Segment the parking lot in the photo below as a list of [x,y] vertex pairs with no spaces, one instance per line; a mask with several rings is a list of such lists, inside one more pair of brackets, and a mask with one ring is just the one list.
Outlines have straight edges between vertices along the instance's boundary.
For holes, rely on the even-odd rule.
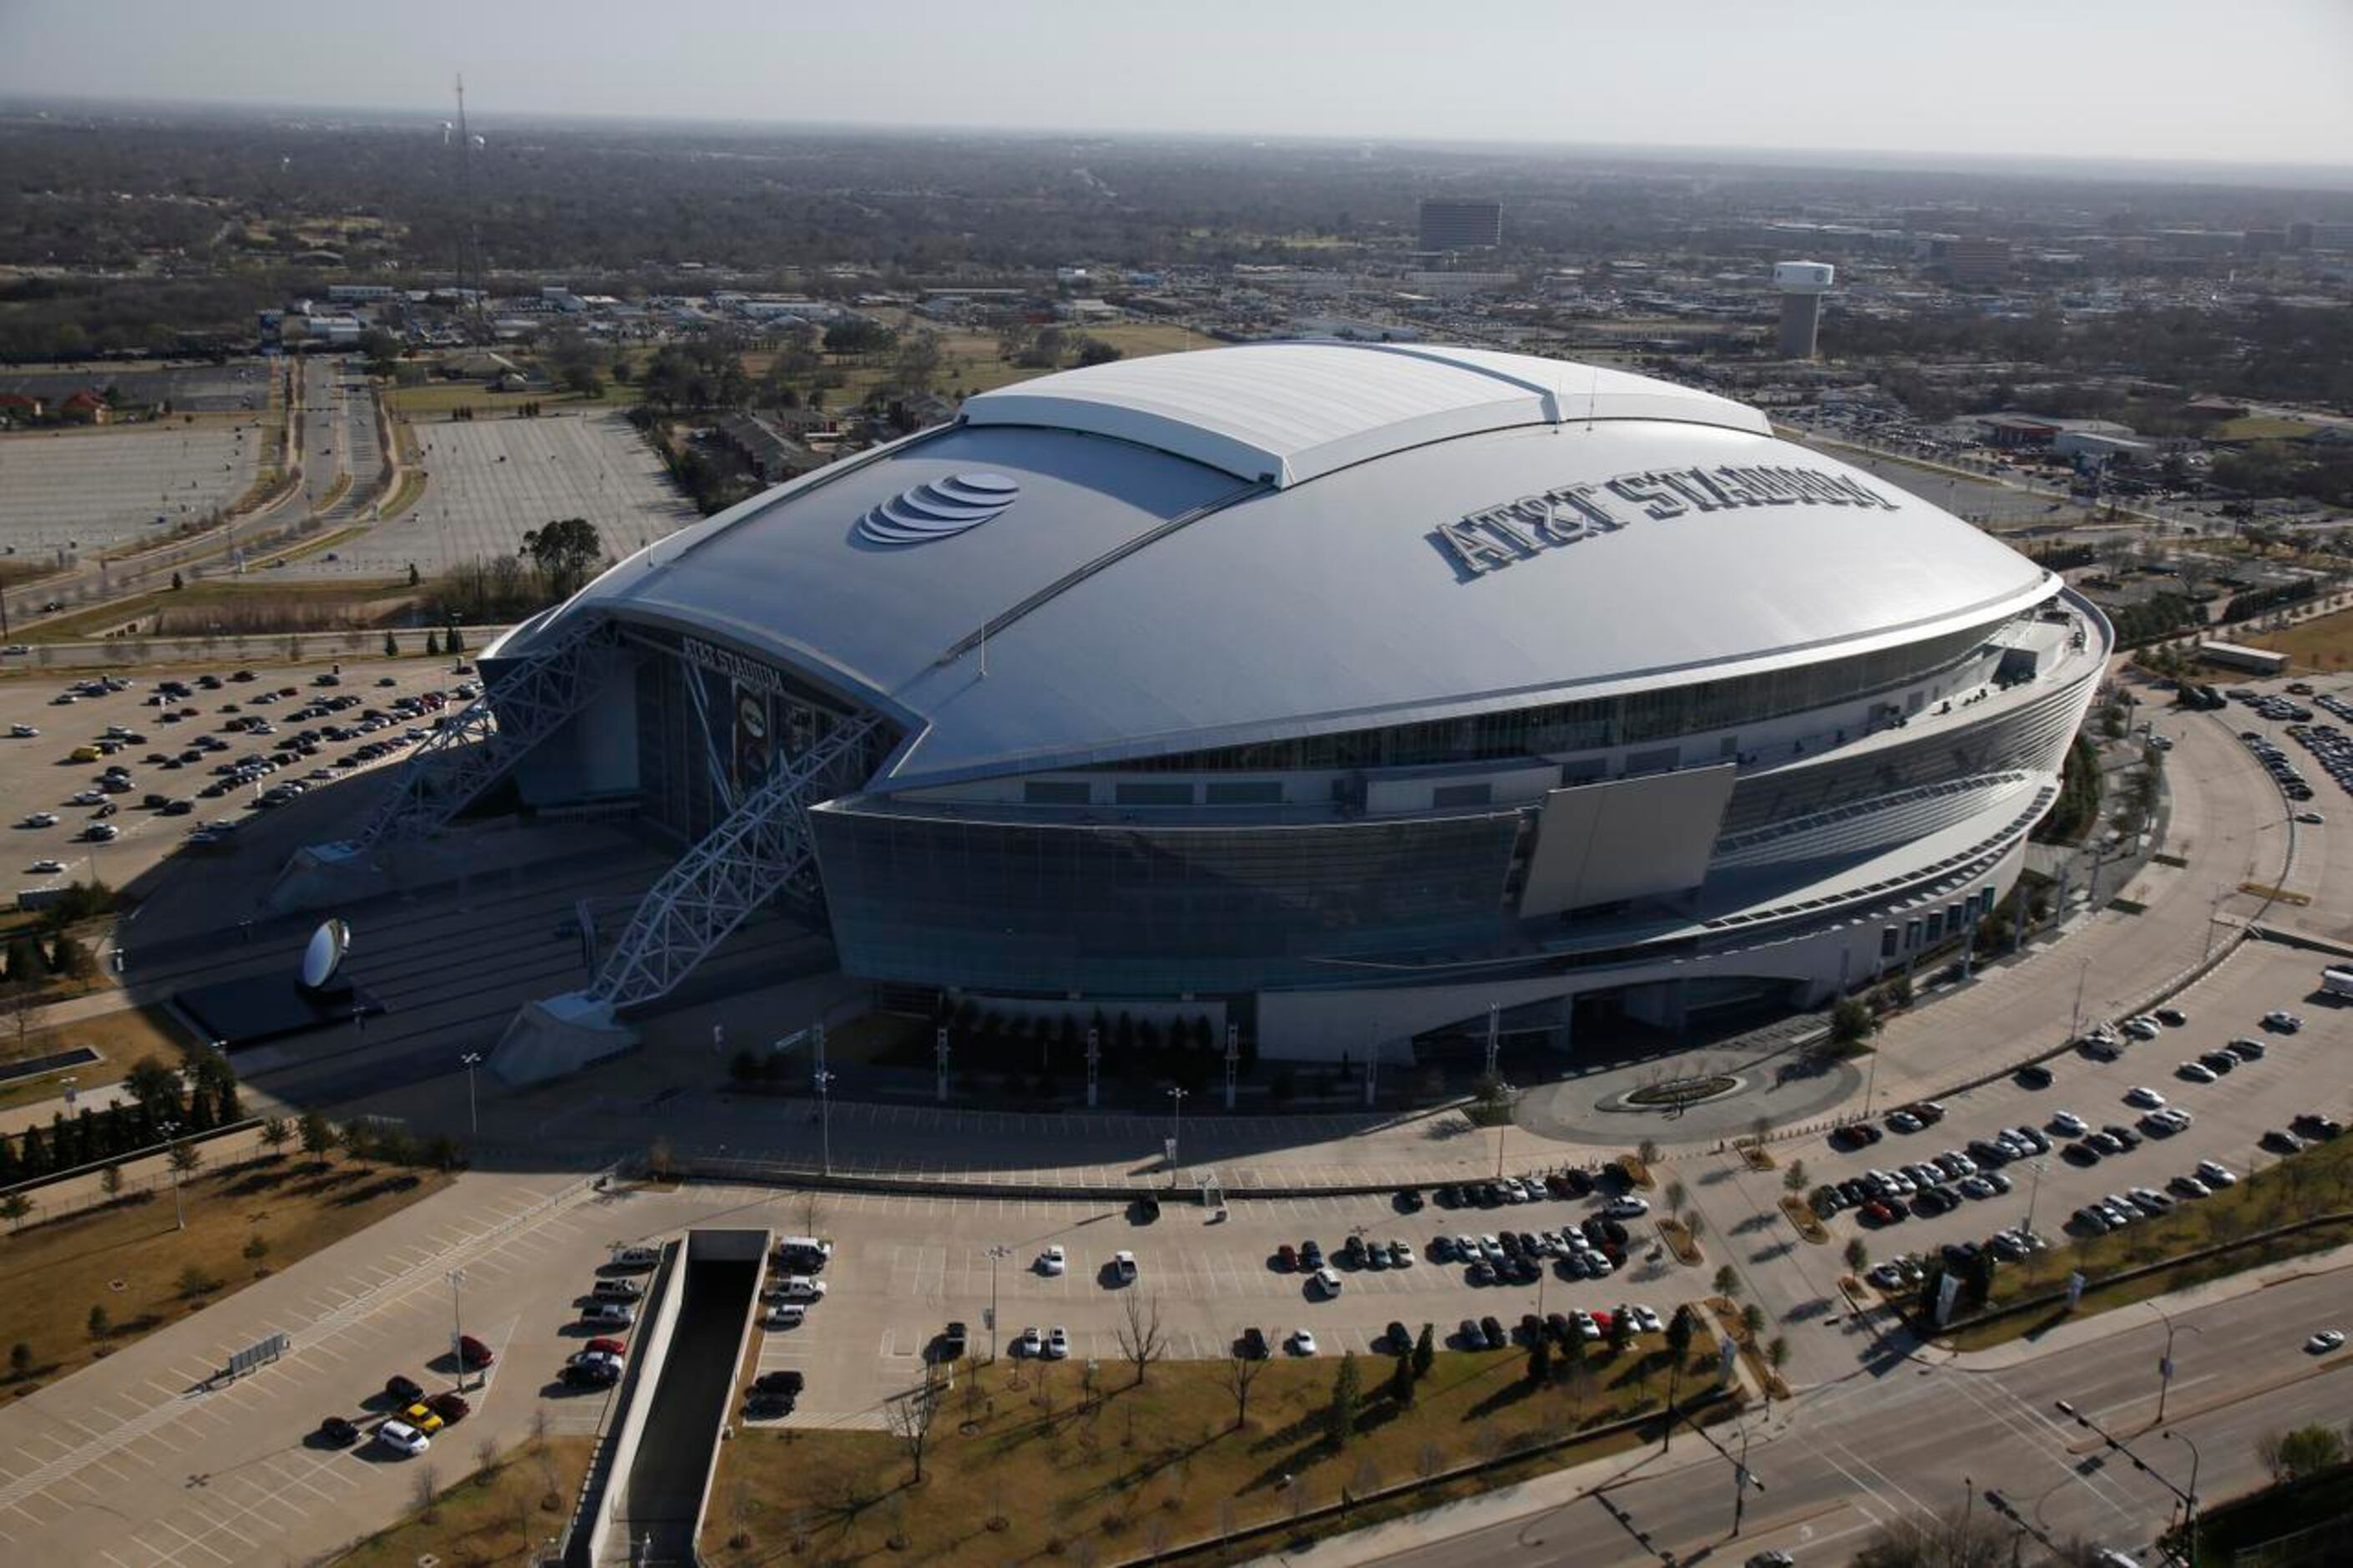
[[48,565],[142,542],[157,542],[172,529],[199,521],[241,496],[253,482],[260,437],[252,420],[185,425],[176,423],[10,435],[0,438],[0,550]]
[[[1965,1201],[1949,1211],[1876,1226],[1848,1210],[1831,1221],[1835,1232],[1862,1231],[1877,1258],[1984,1238],[1999,1229],[2026,1224],[2055,1244],[2071,1233],[2070,1215],[2087,1204],[2138,1186],[2161,1191],[2205,1160],[2215,1160],[2240,1177],[2277,1162],[2278,1152],[2261,1146],[2264,1134],[2315,1109],[2345,1116],[2350,1092],[2337,1064],[2353,1037],[2353,1019],[2316,994],[2323,954],[2253,942],[2171,1002],[2187,1018],[2147,1042],[2126,1040],[2121,1058],[2105,1062],[2073,1051],[2048,1063],[2055,1081],[2037,1089],[2008,1079],[1944,1101],[1946,1119],[1917,1131],[1887,1131],[1878,1143],[1850,1152],[1819,1141],[1802,1152],[1812,1183],[1841,1183],[1873,1169],[1891,1172],[2023,1124],[2042,1131],[2053,1145],[2049,1154],[2005,1166],[2010,1193]],[[2062,1152],[2076,1137],[2053,1121],[2063,1111],[2094,1129],[2120,1124],[2142,1137],[2139,1146],[2085,1165]],[[2242,1036],[2262,1040],[2264,1054],[2202,1084],[2178,1076],[2179,1066]],[[2125,1098],[2143,1087],[2193,1118],[2183,1131],[2167,1134],[2143,1123],[2148,1109]],[[2304,1027],[2292,1034],[2263,1027],[2263,1016],[2282,1007],[2303,1016]]]
[[289,575],[382,577],[404,574],[411,564],[428,576],[463,561],[514,555],[524,533],[559,518],[586,517],[596,526],[610,555],[626,555],[695,520],[697,514],[671,486],[656,454],[618,412],[432,424],[416,429],[426,485],[421,499],[406,512],[332,552],[290,564]]
[[[437,1441],[429,1459],[444,1485],[470,1470],[479,1441],[520,1442],[543,1407],[554,1433],[594,1433],[607,1415],[607,1390],[565,1385],[563,1363],[597,1332],[578,1313],[611,1249],[706,1224],[799,1233],[812,1221],[836,1243],[824,1296],[800,1329],[758,1335],[760,1370],[800,1367],[808,1384],[792,1423],[879,1426],[881,1400],[921,1380],[921,1360],[952,1318],[971,1325],[973,1351],[987,1352],[992,1246],[1009,1247],[994,1280],[1003,1344],[1027,1325],[1069,1330],[1072,1381],[1089,1358],[1114,1364],[1125,1297],[1137,1293],[1161,1306],[1171,1357],[1219,1357],[1246,1325],[1275,1341],[1309,1327],[1323,1355],[1377,1352],[1388,1322],[1451,1333],[1461,1318],[1601,1309],[1635,1301],[1664,1314],[1700,1290],[1687,1272],[1639,1262],[1615,1279],[1480,1289],[1425,1255],[1439,1232],[1556,1229],[1596,1207],[1592,1200],[1403,1214],[1380,1198],[1238,1205],[1214,1225],[1200,1208],[1172,1205],[1149,1224],[1116,1208],[1058,1203],[795,1194],[725,1186],[599,1193],[575,1179],[465,1174],[451,1189],[16,1404],[0,1449],[0,1545],[15,1561],[96,1563],[128,1568],[303,1559],[331,1550],[406,1507],[416,1469],[376,1444],[333,1449],[312,1436],[324,1416],[343,1414],[368,1428],[392,1407],[380,1390],[396,1372],[435,1390],[453,1386],[448,1345],[460,1326],[497,1352],[485,1386],[467,1388],[473,1414]],[[1344,1268],[1341,1295],[1321,1300],[1303,1276],[1275,1267],[1276,1247],[1315,1237],[1333,1251],[1356,1232],[1407,1240],[1424,1259],[1405,1269]],[[235,1381],[208,1382],[237,1350],[275,1331],[291,1335],[292,1353]],[[1102,1268],[1120,1248],[1135,1254],[1140,1279],[1120,1289],[1103,1283]],[[1048,1278],[1035,1262],[1050,1243],[1066,1247],[1068,1273]]]
[[[406,752],[402,747],[371,762],[352,762],[356,747],[399,736],[423,724],[406,720],[342,742],[322,739],[310,755],[273,749],[297,731],[332,723],[349,728],[370,706],[388,711],[396,700],[433,690],[449,692],[464,682],[446,661],[345,660],[335,688],[313,684],[327,666],[255,665],[252,681],[233,681],[238,667],[193,668],[122,677],[129,686],[59,706],[54,699],[99,677],[29,673],[0,681],[0,803],[15,888],[34,888],[96,876],[120,887],[155,865],[203,824],[242,823],[269,788],[322,769],[338,773],[396,763]],[[274,774],[206,798],[200,792],[222,780],[214,770],[226,762],[250,755],[290,759]],[[354,696],[359,701],[327,718],[293,721],[284,716],[322,696]],[[115,749],[86,763],[70,760],[75,749],[104,742],[111,725],[144,740],[115,740]],[[185,683],[191,695],[159,708],[151,702],[164,679]],[[144,803],[151,794],[192,802],[186,815],[165,816]],[[126,768],[128,784],[118,793],[102,792],[103,769]],[[227,726],[240,717],[259,717],[272,732],[238,732]],[[79,836],[99,823],[117,829],[111,841],[91,842]],[[53,826],[26,826],[34,812],[57,816]],[[31,868],[44,859],[60,863],[59,872],[34,872]],[[93,790],[100,799],[76,805],[74,796]],[[38,731],[29,737],[12,732],[19,725]],[[216,689],[202,685],[205,675],[221,682]]]
[[[994,1286],[999,1349],[1008,1355],[1024,1330],[1066,1330],[1073,1378],[1089,1359],[1115,1364],[1130,1295],[1158,1305],[1171,1358],[1223,1359],[1244,1329],[1257,1326],[1278,1351],[1296,1329],[1311,1331],[1320,1355],[1394,1353],[1385,1336],[1392,1321],[1414,1333],[1432,1322],[1441,1342],[1457,1342],[1461,1320],[1493,1316],[1508,1331],[1527,1312],[1609,1311],[1621,1302],[1648,1306],[1663,1316],[1704,1289],[1697,1274],[1649,1256],[1651,1239],[1640,1221],[1628,1226],[1627,1267],[1605,1279],[1567,1279],[1548,1260],[1531,1284],[1472,1286],[1464,1265],[1431,1256],[1437,1236],[1559,1231],[1599,1212],[1599,1198],[1402,1212],[1391,1197],[1317,1198],[1231,1205],[1222,1221],[1193,1203],[1168,1203],[1155,1220],[1113,1205],[1013,1199],[946,1200],[894,1195],[829,1194],[817,1200],[816,1222],[836,1248],[822,1276],[828,1289],[800,1326],[761,1332],[758,1371],[802,1370],[808,1384],[789,1425],[881,1426],[882,1399],[920,1381],[922,1362],[952,1320],[968,1324],[973,1351],[986,1355],[993,1344],[987,1315]],[[753,1199],[739,1188],[688,1188],[679,1196],[739,1224],[755,1213],[780,1234],[803,1233],[811,1217],[808,1198]],[[1417,1261],[1377,1269],[1345,1260],[1349,1237],[1407,1243]],[[1307,1268],[1283,1265],[1279,1248],[1319,1243],[1343,1284],[1337,1296],[1325,1296]],[[1133,1253],[1137,1279],[1118,1284],[1111,1265],[1119,1251]],[[1050,1274],[1039,1261],[1050,1245],[1063,1248],[1064,1271]]]

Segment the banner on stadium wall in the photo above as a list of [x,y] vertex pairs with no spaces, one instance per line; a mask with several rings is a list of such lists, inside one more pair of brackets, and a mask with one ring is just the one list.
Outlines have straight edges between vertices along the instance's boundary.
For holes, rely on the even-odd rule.
[[773,755],[774,728],[769,693],[736,680],[731,687],[733,775],[735,790],[740,794],[754,788],[765,779]]

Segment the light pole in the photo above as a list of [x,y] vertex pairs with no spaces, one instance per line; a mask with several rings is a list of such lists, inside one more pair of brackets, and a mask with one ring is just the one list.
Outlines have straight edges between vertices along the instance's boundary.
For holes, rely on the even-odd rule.
[[175,1225],[177,1229],[185,1231],[185,1226],[181,1187],[181,1173],[177,1154],[177,1135],[181,1129],[177,1122],[164,1122],[158,1128],[164,1135],[167,1146],[167,1163],[171,1172],[175,1210]]
[[[2193,1503],[2192,1494],[2185,1491],[2147,1463],[2126,1444],[2102,1429],[2067,1400],[2058,1400],[2053,1402],[2056,1409],[2101,1439],[2109,1450],[2120,1454],[2138,1471],[2148,1476],[2163,1487],[2186,1507]],[[2197,1451],[2192,1444],[2193,1458]]]
[[815,1087],[820,1098],[821,1120],[822,1172],[830,1176],[829,1122],[829,1086],[836,1075],[820,1068],[814,1075]]
[[475,1069],[484,1059],[480,1053],[470,1052],[461,1056],[461,1065],[466,1068],[469,1097],[470,1136],[479,1139],[479,1119],[476,1094]]
[[2081,1019],[2084,992],[2088,977],[2088,972],[2092,960],[2088,957],[2083,960],[2079,969],[2079,982],[2075,993],[2069,1037],[2071,1041],[2081,1037]]
[[989,1326],[991,1337],[991,1351],[990,1361],[992,1364],[998,1359],[997,1271],[999,1263],[1013,1253],[1008,1245],[996,1244],[987,1248],[991,1265],[991,1297],[989,1315]]
[[461,1289],[465,1277],[463,1268],[453,1268],[447,1271],[446,1277],[452,1288],[453,1308],[453,1351],[457,1359],[457,1384],[461,1391],[465,1385],[467,1366],[462,1323]]
[[[2155,1418],[2155,1425],[2164,1426],[2166,1405],[2174,1371],[2173,1346],[2178,1326],[2164,1310],[2153,1301],[2149,1304],[2165,1323],[2167,1335],[2165,1348],[2159,1360],[2160,1394]],[[2202,1335],[2202,1331],[2193,1324],[2189,1326],[2190,1332]]]
[[2047,1169],[2047,1161],[2039,1157],[2031,1163],[2031,1168],[2032,1174],[2030,1188],[2030,1199],[2023,1229],[2031,1235],[2032,1228],[2032,1220],[2039,1194],[2040,1178]]
[[1178,1142],[1181,1131],[1181,1105],[1188,1091],[1181,1087],[1172,1086],[1166,1091],[1172,1101],[1172,1115],[1168,1144],[1169,1164],[1173,1185],[1176,1179],[1178,1164]]
[[2201,1458],[2196,1443],[2185,1434],[2168,1428],[2161,1434],[2165,1439],[2182,1441],[2192,1453],[2192,1467],[2185,1507],[2187,1541],[2189,1563],[2197,1562],[2198,1492],[2198,1479]]

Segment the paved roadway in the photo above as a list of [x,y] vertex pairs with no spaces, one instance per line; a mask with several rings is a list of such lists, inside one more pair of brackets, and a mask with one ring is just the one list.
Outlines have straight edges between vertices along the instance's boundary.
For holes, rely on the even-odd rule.
[[[2197,1447],[2199,1495],[2218,1500],[2264,1479],[2253,1448],[2260,1434],[2313,1421],[2338,1424],[2353,1390],[2353,1353],[2315,1360],[2300,1349],[2316,1327],[2345,1321],[2346,1276],[2331,1272],[2174,1315],[2176,1374],[2168,1397],[2168,1428],[2156,1428],[2157,1361],[2166,1346],[2167,1326],[2142,1312],[2100,1320],[2099,1332],[2054,1353],[1982,1372],[1891,1353],[1846,1380],[1748,1419],[1748,1466],[1765,1489],[1749,1493],[1741,1537],[1733,1539],[1734,1466],[1699,1440],[1680,1439],[1667,1457],[1620,1458],[1556,1475],[1488,1500],[1280,1558],[1313,1566],[1379,1562],[1403,1568],[1451,1568],[1500,1562],[1600,1565],[1742,1561],[1749,1552],[1779,1547],[1808,1565],[1844,1561],[1883,1522],[1962,1509],[1993,1488],[2052,1540],[2082,1539],[2140,1552],[2167,1527],[2174,1496],[2055,1411],[2060,1398],[2126,1443],[2153,1468],[2189,1490],[2191,1444]],[[1736,1449],[1742,1426],[1715,1431]]]

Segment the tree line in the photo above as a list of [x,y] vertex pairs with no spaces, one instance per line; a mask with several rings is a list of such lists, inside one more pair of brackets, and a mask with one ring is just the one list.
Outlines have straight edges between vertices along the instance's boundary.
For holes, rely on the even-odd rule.
[[232,1068],[219,1052],[194,1053],[185,1076],[152,1055],[136,1061],[122,1081],[130,1098],[101,1108],[83,1107],[73,1118],[57,1111],[47,1129],[33,1125],[14,1138],[0,1138],[0,1186],[32,1180],[150,1150],[174,1137],[199,1134],[242,1121],[245,1113]]

